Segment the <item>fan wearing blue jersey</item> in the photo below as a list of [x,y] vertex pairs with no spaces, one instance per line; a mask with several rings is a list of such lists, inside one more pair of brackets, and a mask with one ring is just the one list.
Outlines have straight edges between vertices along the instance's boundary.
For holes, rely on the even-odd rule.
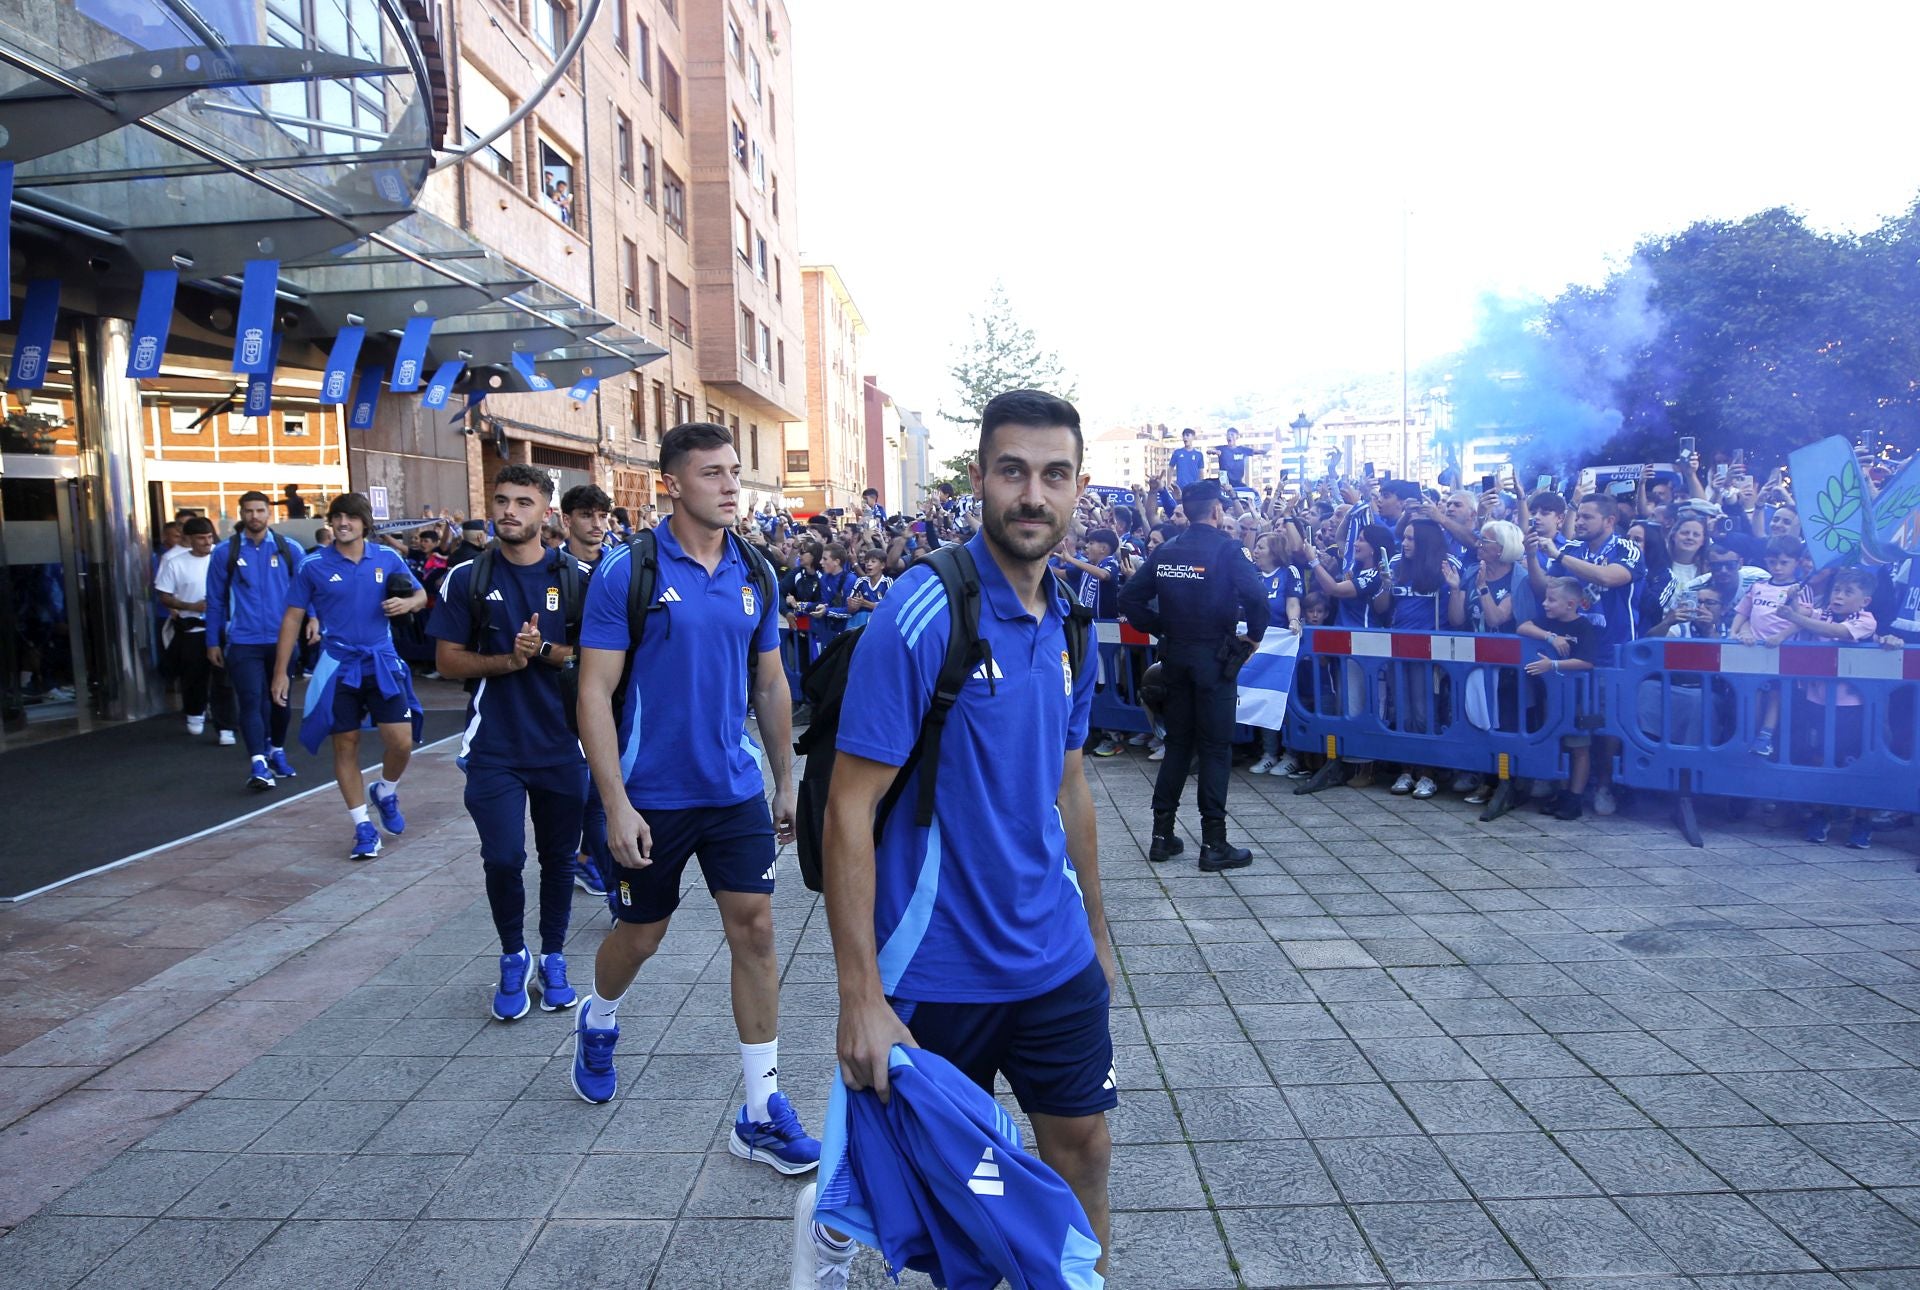
[[[916,771],[875,834],[876,810],[916,746],[956,618],[933,569],[909,569],[869,622],[851,660],[847,691],[860,696],[858,710],[843,714],[825,826],[825,894],[839,983],[838,1053],[845,1085],[886,1095],[891,1045],[925,1046],[989,1091],[1003,1073],[1034,1126],[1039,1154],[1074,1190],[1104,1248],[1108,1234],[1109,1110],[1117,1104],[1108,1011],[1114,965],[1100,892],[1095,814],[1082,763],[1097,669],[1070,669],[1066,627],[1071,604],[1047,566],[1086,485],[1079,415],[1069,402],[1025,389],[997,396],[984,410],[977,459],[969,468],[984,527],[967,545],[979,579],[978,632],[988,651],[951,710],[940,744],[932,825],[915,825]],[[832,1235],[816,1227],[795,1253],[823,1264],[846,1260]]]
[[[566,719],[559,674],[573,660],[561,590],[582,580],[563,578],[555,563],[576,559],[565,549],[547,551],[540,536],[554,488],[550,476],[529,464],[501,468],[493,482],[490,510],[496,541],[494,555],[463,563],[449,573],[426,630],[436,640],[435,667],[445,678],[476,681],[460,752],[465,774],[464,804],[478,831],[485,890],[501,944],[499,985],[492,1002],[492,1017],[515,1022],[532,1007],[530,986],[537,983],[543,1011],[571,1008],[577,1001],[562,954],[567,933],[587,780],[585,761]],[[530,808],[539,860],[539,958],[531,956],[524,937],[526,824]],[[487,585],[475,587],[484,565]],[[476,615],[476,591],[485,615]]]
[[[383,845],[371,817],[377,811],[382,827],[395,836],[405,829],[396,786],[410,759],[416,705],[407,668],[395,650],[389,621],[424,608],[429,597],[413,579],[399,551],[384,545],[368,545],[373,523],[371,504],[359,493],[345,493],[332,500],[326,517],[333,541],[305,559],[288,597],[278,636],[271,691],[273,702],[286,707],[290,696],[289,668],[305,616],[310,613],[325,627],[322,653],[308,685],[300,736],[310,751],[317,751],[320,739],[330,734],[336,781],[354,820],[355,838],[348,858],[361,861],[379,856]],[[372,785],[366,784],[359,765],[359,732],[370,719],[382,743],[382,774]]]
[[[777,605],[761,589],[772,581],[761,557],[731,531],[739,518],[740,464],[731,433],[714,423],[675,426],[661,441],[661,470],[675,504],[670,520],[654,529],[657,561],[652,600],[636,641],[627,603],[638,557],[631,545],[611,553],[590,583],[582,625],[578,718],[582,742],[607,816],[609,905],[616,923],[597,953],[593,986],[578,1013],[573,1071],[574,1090],[585,1100],[601,1104],[614,1097],[618,1006],[645,962],[659,949],[680,899],[680,875],[695,855],[718,909],[732,958],[732,1002],[747,1096],[728,1141],[731,1153],[793,1175],[817,1168],[820,1149],[778,1087],[779,962],[774,942],[772,905],[778,849],[794,837],[795,789],[791,767],[791,695],[779,653]],[[770,814],[756,748],[745,729],[750,697],[774,783]]]

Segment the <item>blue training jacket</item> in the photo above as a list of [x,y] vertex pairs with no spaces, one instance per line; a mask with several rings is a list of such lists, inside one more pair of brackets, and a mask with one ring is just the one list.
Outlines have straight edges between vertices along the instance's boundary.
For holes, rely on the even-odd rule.
[[1019,1128],[995,1100],[948,1062],[931,1052],[895,1045],[889,1059],[890,1102],[884,1106],[872,1090],[849,1092],[837,1075],[832,1091],[819,1172],[815,1219],[880,1251],[896,1281],[901,1268],[919,1270],[950,1290],[992,1290],[1003,1278],[1015,1290],[1100,1290],[1104,1279],[1094,1270],[1101,1251],[1084,1211],[1065,1181],[1022,1147]]

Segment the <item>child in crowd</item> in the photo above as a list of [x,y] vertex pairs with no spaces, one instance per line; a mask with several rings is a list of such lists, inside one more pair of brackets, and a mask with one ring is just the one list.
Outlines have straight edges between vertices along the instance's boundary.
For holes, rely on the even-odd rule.
[[[1582,615],[1583,591],[1580,581],[1566,577],[1548,578],[1539,615],[1533,621],[1520,625],[1517,634],[1543,643],[1548,652],[1526,664],[1524,671],[1533,677],[1592,670],[1598,652],[1598,635],[1593,623]],[[1590,773],[1592,736],[1582,733],[1563,738],[1569,761],[1569,785],[1559,792],[1548,809],[1560,820],[1578,820],[1582,813],[1581,801]]]
[[847,604],[850,611],[848,629],[862,627],[890,589],[892,580],[884,575],[885,553],[877,548],[870,548],[861,554],[859,562],[862,572],[848,596]]
[[[1302,582],[1298,570],[1285,561],[1285,545],[1278,531],[1260,535],[1255,541],[1253,553],[1255,563],[1262,576],[1272,621],[1276,625],[1285,624],[1288,629],[1298,631],[1301,619]],[[1262,754],[1249,768],[1249,773],[1286,775],[1289,759],[1282,756],[1279,729],[1257,728]]]
[[[1796,626],[1784,611],[1792,601],[1803,611],[1812,609],[1805,601],[1804,587],[1799,579],[1799,568],[1805,545],[1798,538],[1776,537],[1767,541],[1765,563],[1770,579],[1755,584],[1742,597],[1736,609],[1731,635],[1740,643],[1776,647],[1795,634]],[[1760,757],[1773,757],[1779,709],[1779,690],[1769,687],[1764,693],[1760,725],[1749,751]]]
[[847,600],[856,579],[846,567],[849,556],[845,546],[834,542],[826,546],[821,556],[822,572],[819,579],[818,599],[812,608],[811,623],[815,658],[846,629],[851,615]]
[[[1825,611],[1818,611],[1792,600],[1782,607],[1782,615],[1808,639],[1854,644],[1873,643],[1879,625],[1868,607],[1876,589],[1875,575],[1864,569],[1846,568],[1835,575]],[[1833,765],[1843,768],[1859,756],[1863,746],[1863,699],[1857,687],[1836,681],[1833,702]],[[1811,679],[1795,702],[1796,744],[1806,751],[1811,762],[1821,765],[1828,700],[1827,682]],[[1868,811],[1842,812],[1842,818],[1852,817],[1847,846],[1866,850],[1871,845],[1871,827]],[[1811,815],[1805,837],[1810,843],[1823,843],[1828,839],[1830,819],[1827,809],[1816,807]]]

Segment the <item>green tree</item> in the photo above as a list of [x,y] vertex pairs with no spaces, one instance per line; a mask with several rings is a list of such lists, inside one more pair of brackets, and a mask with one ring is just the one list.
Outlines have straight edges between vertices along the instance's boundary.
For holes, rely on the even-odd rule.
[[[1041,389],[1071,401],[1077,394],[1056,351],[1043,349],[1032,329],[1023,325],[1015,314],[1002,282],[994,282],[982,311],[970,316],[970,336],[956,350],[949,371],[954,386],[949,406],[942,406],[938,415],[956,425],[977,425],[987,402],[1002,392],[1025,388]],[[943,463],[940,476],[961,492],[971,491],[966,468],[973,454],[964,453]]]

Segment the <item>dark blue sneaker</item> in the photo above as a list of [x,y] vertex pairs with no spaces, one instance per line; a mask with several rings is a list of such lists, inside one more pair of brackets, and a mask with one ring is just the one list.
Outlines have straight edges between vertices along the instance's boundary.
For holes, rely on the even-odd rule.
[[382,844],[375,826],[369,822],[356,823],[355,839],[348,858],[352,860],[367,860],[380,856],[382,849]]
[[782,1093],[774,1092],[769,1099],[769,1121],[756,1123],[748,1120],[747,1108],[743,1105],[736,1119],[728,1145],[730,1153],[740,1158],[767,1163],[782,1174],[795,1175],[815,1169],[819,1161],[821,1146],[817,1140],[807,1135],[791,1105]]
[[[619,1033],[618,1025],[603,1029],[585,1027],[583,1017],[577,1017],[574,1035],[576,1042],[571,1078],[576,1093],[585,1101],[596,1104],[608,1102],[614,1097],[617,1085],[613,1056]],[[584,1001],[580,1006],[584,1011]]]
[[574,872],[574,880],[576,887],[597,898],[605,898],[606,894],[605,886],[592,862],[584,858],[576,858]]
[[275,777],[265,758],[255,757],[251,762],[247,787],[254,791],[270,791],[275,785]]
[[555,953],[540,956],[538,963],[538,985],[541,996],[540,1008],[545,1011],[554,1011],[574,1007],[578,1001],[578,995],[568,982],[566,964],[563,955]]
[[533,961],[529,951],[524,949],[516,954],[500,956],[500,984],[492,1003],[492,1015],[496,1020],[513,1021],[525,1017],[531,1006],[528,988],[528,979],[532,971]]
[[1814,844],[1823,844],[1827,842],[1829,837],[1829,822],[1827,816],[1823,813],[1816,813],[1810,819],[1804,835],[1806,842]]
[[401,812],[396,791],[391,789],[383,796],[378,795],[374,787],[369,787],[367,793],[369,806],[373,808],[387,832],[394,835],[403,834],[405,827],[405,821]]
[[1849,848],[1865,850],[1871,848],[1872,828],[1870,822],[1865,819],[1856,819],[1849,833],[1846,844]]
[[297,773],[291,765],[283,748],[270,748],[267,760],[269,766],[274,776],[281,778],[297,778]]

